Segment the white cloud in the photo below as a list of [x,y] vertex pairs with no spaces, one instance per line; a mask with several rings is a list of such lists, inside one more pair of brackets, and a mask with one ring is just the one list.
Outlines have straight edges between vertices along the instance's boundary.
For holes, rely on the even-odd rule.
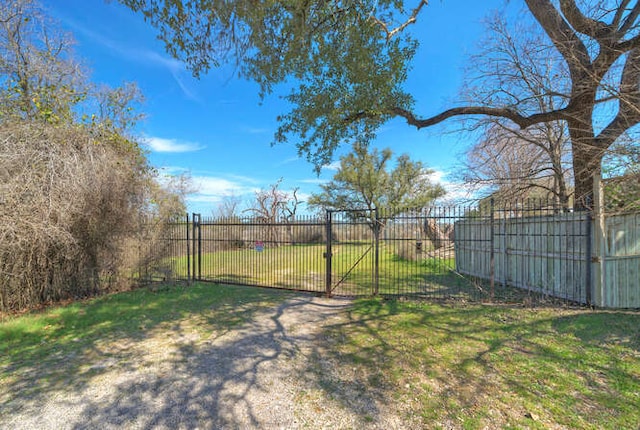
[[339,169],[340,165],[340,161],[335,161],[331,163],[323,166],[322,165],[323,169],[324,169],[336,171]]
[[185,77],[189,76],[184,63],[173,58],[162,55],[150,49],[142,49],[120,43],[102,35],[72,20],[67,20],[71,27],[91,38],[111,51],[116,54],[127,60],[148,65],[150,64],[156,67],[162,68],[169,72],[176,83],[186,97],[197,102],[203,102],[187,84]]
[[311,179],[303,179],[299,181],[300,183],[316,185],[320,185],[325,184],[329,182],[329,179],[326,179],[315,178]]
[[448,182],[450,182],[445,179],[447,177],[449,173],[441,170],[433,169],[431,175],[430,173],[429,178],[432,182],[436,183],[440,183],[443,185]]
[[279,162],[274,165],[274,167],[281,167],[289,164],[294,163],[300,160],[301,160],[301,158],[297,156],[292,157],[286,158]]
[[429,174],[429,179],[434,183],[442,185],[446,191],[446,195],[441,199],[446,202],[458,202],[473,199],[473,191],[465,184],[461,182],[454,182],[447,179],[450,174],[450,172],[434,169],[433,173]]
[[179,166],[163,166],[158,169],[162,175],[172,176],[186,174],[190,173],[190,169],[185,167]]
[[228,179],[217,177],[197,176],[192,178],[198,194],[205,197],[211,197],[217,200],[227,196],[247,194],[255,191],[255,188],[241,182],[233,181]]
[[270,129],[266,128],[254,127],[250,127],[248,126],[243,128],[243,131],[249,134],[257,135],[258,134],[266,134],[270,132]]
[[145,137],[142,142],[153,151],[156,152],[167,152],[172,153],[191,152],[200,150],[205,147],[201,145],[193,142],[180,141],[176,139],[171,139],[156,137]]
[[238,197],[242,200],[250,200],[254,197],[254,193],[259,190],[254,179],[231,175],[220,176],[208,175],[197,175],[190,178],[195,192],[187,197],[187,201],[190,208],[195,211],[205,213],[216,208],[217,205],[226,197],[234,196]]

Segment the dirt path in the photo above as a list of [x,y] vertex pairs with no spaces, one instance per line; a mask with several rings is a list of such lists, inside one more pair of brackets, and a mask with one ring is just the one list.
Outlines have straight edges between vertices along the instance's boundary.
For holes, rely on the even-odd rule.
[[333,340],[327,338],[324,329],[346,321],[350,302],[345,300],[332,300],[301,295],[280,304],[277,308],[261,312],[248,323],[224,333],[207,331],[207,327],[177,326],[160,330],[144,340],[105,343],[85,365],[84,370],[96,373],[87,383],[63,385],[42,395],[15,398],[0,414],[0,427],[22,429],[44,428],[57,429],[109,428],[152,429],[183,429],[258,428],[264,429],[327,428],[405,428],[400,419],[393,412],[383,394],[367,387],[353,370],[339,366],[324,351]]

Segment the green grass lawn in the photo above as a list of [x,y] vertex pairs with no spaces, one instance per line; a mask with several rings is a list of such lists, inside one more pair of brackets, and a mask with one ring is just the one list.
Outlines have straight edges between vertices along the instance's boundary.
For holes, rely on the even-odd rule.
[[421,424],[428,428],[508,428],[637,429],[640,419],[640,313],[550,309],[531,309],[485,305],[453,306],[377,300],[359,300],[350,315],[350,323],[331,330],[328,337],[333,340],[332,352],[336,360],[344,365],[357,367],[372,385],[385,386],[390,397],[408,409],[407,416],[419,415]]
[[[252,285],[271,286],[290,289],[322,292],[326,291],[326,268],[323,256],[326,250],[325,245],[288,245],[274,248],[268,248],[261,252],[250,249],[233,250],[203,253],[199,274],[204,280]],[[384,295],[421,294],[439,297],[476,297],[484,293],[471,281],[454,273],[455,259],[451,256],[410,260],[399,258],[392,247],[381,243],[379,250],[379,266],[378,293]],[[332,276],[334,293],[343,295],[368,296],[374,293],[375,280],[373,276],[374,250],[370,244],[347,243],[333,245]],[[187,276],[187,257],[178,257],[173,260],[175,272],[181,276]]]
[[[333,397],[336,391],[331,388],[346,371],[358,373],[366,391],[382,393],[383,401],[394,405],[406,420],[427,428],[517,428],[636,429],[640,420],[640,313],[541,308],[423,303],[363,299],[356,301],[343,322],[326,327],[321,335],[323,356],[311,357],[309,366],[320,374],[318,389]],[[214,332],[230,331],[250,320],[256,312],[272,309],[293,294],[287,291],[199,284],[188,287],[167,287],[154,290],[142,289],[14,317],[4,317],[0,325],[0,393],[24,396],[47,393],[90,384],[95,372],[83,365],[94,359],[95,349],[120,342],[138,342],[162,330],[173,336],[177,327]]]

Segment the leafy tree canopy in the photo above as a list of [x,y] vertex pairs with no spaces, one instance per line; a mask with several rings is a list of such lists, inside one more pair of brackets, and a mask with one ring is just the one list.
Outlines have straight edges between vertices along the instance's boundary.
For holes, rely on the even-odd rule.
[[[415,20],[426,1],[416,1],[413,9],[408,9],[402,0],[351,0],[326,2],[293,0],[256,2],[247,0],[232,1],[214,0],[191,2],[176,0],[119,0],[135,11],[140,11],[160,32],[159,36],[166,44],[169,53],[186,62],[196,76],[227,61],[234,61],[243,76],[259,83],[262,97],[271,92],[276,85],[294,77],[299,83],[286,98],[293,106],[292,110],[279,118],[280,126],[275,137],[276,142],[283,142],[292,136],[299,138],[298,150],[315,164],[317,169],[330,162],[335,148],[342,143],[372,138],[378,126],[390,118],[389,105],[410,110],[414,99],[401,88],[418,43],[401,29]],[[362,112],[377,113],[363,116]]]
[[425,168],[422,163],[413,161],[405,153],[395,159],[395,167],[392,170],[393,154],[390,149],[368,151],[365,145],[356,142],[351,153],[341,158],[339,168],[331,181],[321,186],[322,192],[311,196],[308,202],[310,206],[332,209],[385,209],[385,214],[390,216],[406,210],[422,208],[445,194],[444,188],[430,181],[429,176],[433,171]]
[[[418,129],[461,115],[484,115],[504,118],[523,128],[554,121],[566,122],[571,140],[576,197],[584,207],[589,206],[593,188],[593,174],[599,172],[603,157],[616,140],[640,121],[640,0],[525,0],[531,19],[543,30],[544,36],[560,57],[568,79],[558,79],[561,88],[543,88],[545,96],[555,97],[560,103],[547,110],[540,110],[526,100],[514,100],[508,95],[480,100],[473,104],[454,107],[431,117],[422,117],[414,111],[414,100],[403,87],[418,43],[407,30],[427,4],[427,0],[339,0],[333,1],[301,0],[235,0],[118,0],[134,10],[142,12],[149,21],[158,28],[169,52],[188,63],[196,75],[231,59],[235,61],[242,75],[259,83],[264,96],[289,78],[296,80],[288,99],[293,109],[281,117],[275,141],[285,141],[292,135],[299,139],[298,147],[318,168],[329,161],[336,146],[346,142],[371,140],[379,126],[392,117],[399,116]],[[613,113],[601,122],[602,106]]]

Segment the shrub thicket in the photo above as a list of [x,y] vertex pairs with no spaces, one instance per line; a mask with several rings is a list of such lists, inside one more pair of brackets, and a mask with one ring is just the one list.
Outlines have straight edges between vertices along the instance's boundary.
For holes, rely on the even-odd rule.
[[159,186],[141,148],[129,135],[140,115],[133,107],[142,99],[137,87],[130,83],[115,89],[96,87],[88,82],[72,51],[73,38],[48,17],[37,0],[15,0],[0,3],[0,311],[30,307],[46,302],[89,295],[129,285],[127,281],[142,263],[147,267],[163,263],[162,220],[183,209],[181,194]]
[[0,177],[2,184],[0,191],[0,310],[23,308],[49,301],[86,296],[121,286],[121,282],[135,269],[137,257],[130,250],[134,238],[140,237],[145,224],[140,223],[141,214],[146,213],[154,185],[145,162],[137,146],[122,139],[120,146],[108,139],[101,140],[84,127],[75,125],[62,126],[33,121],[14,121],[0,124]]

